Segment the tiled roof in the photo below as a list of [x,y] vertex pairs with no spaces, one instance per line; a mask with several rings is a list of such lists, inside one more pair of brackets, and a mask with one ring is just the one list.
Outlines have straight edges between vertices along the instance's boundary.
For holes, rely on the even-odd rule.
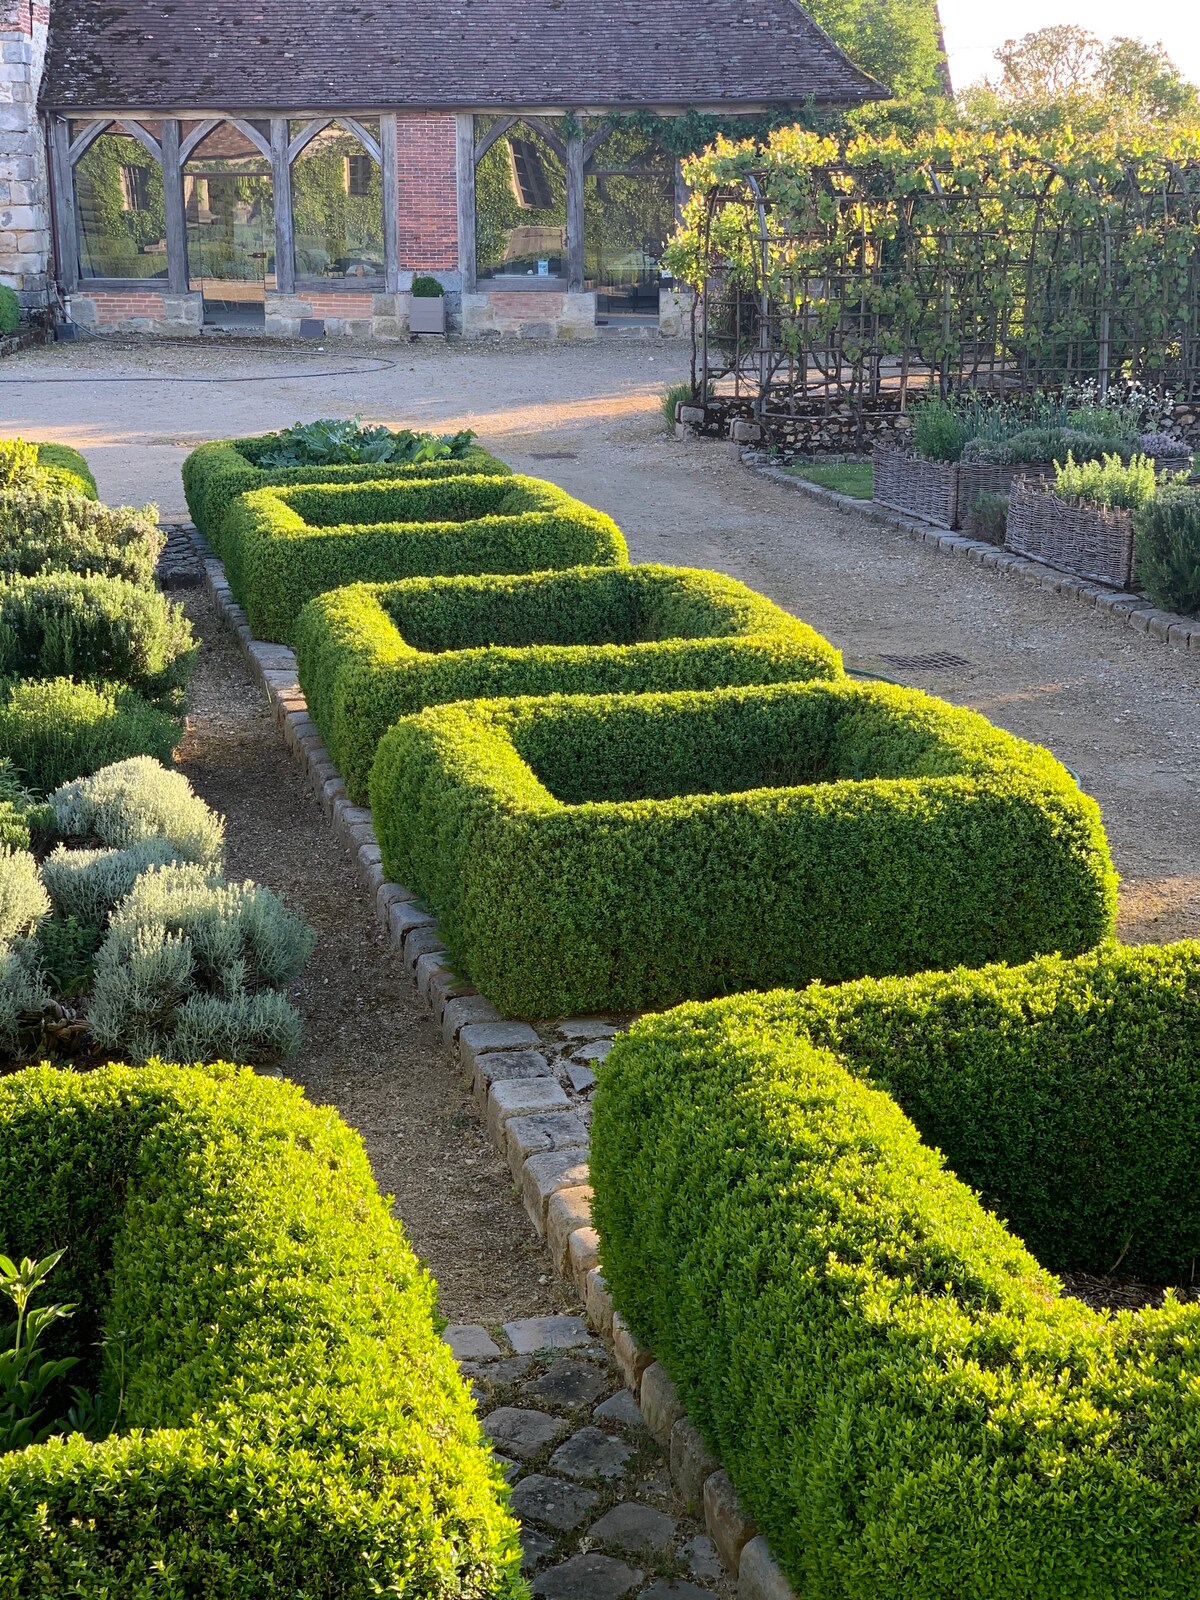
[[886,91],[855,67],[793,0],[348,0],[341,5],[299,0],[51,0],[51,38],[41,100],[47,107],[65,110],[365,110],[370,108],[699,107],[822,102],[850,103],[881,97]]

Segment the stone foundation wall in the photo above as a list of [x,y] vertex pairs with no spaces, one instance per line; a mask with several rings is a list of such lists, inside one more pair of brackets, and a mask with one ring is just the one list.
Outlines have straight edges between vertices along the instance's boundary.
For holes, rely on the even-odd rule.
[[176,336],[199,336],[203,325],[203,299],[199,291],[182,294],[138,288],[126,290],[85,290],[68,297],[68,314],[71,320],[87,331],[98,334],[134,332]]
[[593,339],[597,337],[595,292],[573,293],[552,291],[497,290],[462,295],[462,332],[465,338],[498,337],[521,337],[545,339]]
[[43,136],[37,113],[37,98],[41,80],[48,32],[48,5],[41,0],[0,0],[0,281],[16,291],[26,312],[38,312],[47,305],[50,246],[49,192]]
[[384,339],[398,339],[408,334],[408,295],[301,290],[291,296],[267,291],[265,330],[267,334],[283,337],[300,337],[302,320],[313,319],[323,321],[327,337],[350,336]]

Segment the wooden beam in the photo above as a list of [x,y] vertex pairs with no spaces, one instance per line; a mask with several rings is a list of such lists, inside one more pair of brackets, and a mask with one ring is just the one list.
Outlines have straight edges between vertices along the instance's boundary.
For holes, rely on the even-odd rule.
[[180,155],[181,132],[179,120],[164,120],[161,127],[162,169],[169,291],[173,294],[187,293],[189,286],[186,222]]
[[[474,161],[477,166],[496,142],[513,128],[519,120],[515,115],[496,119],[486,133],[474,147]],[[468,120],[474,121],[468,113]]]
[[581,293],[584,285],[585,144],[581,129],[577,128],[567,139],[565,148],[566,186],[566,231],[567,293]]
[[458,243],[459,264],[463,293],[474,293],[477,286],[476,241],[476,196],[475,185],[476,151],[473,116],[469,113],[459,113],[456,117],[456,160]]
[[271,142],[270,149],[274,198],[276,288],[280,294],[293,294],[295,290],[295,256],[288,118],[275,116],[270,119]]
[[385,285],[386,293],[393,294],[398,291],[400,266],[398,167],[398,130],[396,114],[383,114],[380,121],[381,174],[382,178]]
[[79,273],[79,256],[74,188],[74,170],[71,155],[69,124],[65,118],[52,116],[49,125],[51,156],[51,171],[54,193],[54,232],[58,279],[64,294],[74,293],[78,289]]

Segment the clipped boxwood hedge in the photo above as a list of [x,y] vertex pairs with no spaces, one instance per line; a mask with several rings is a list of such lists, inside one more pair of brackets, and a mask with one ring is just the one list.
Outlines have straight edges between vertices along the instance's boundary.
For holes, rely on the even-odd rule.
[[413,579],[338,589],[310,601],[297,621],[295,635],[300,680],[311,713],[356,802],[366,800],[370,768],[380,737],[397,718],[438,702],[526,694],[697,689],[731,684],[841,677],[841,655],[814,630],[732,578],[694,569],[640,564],[519,575]]
[[471,444],[460,456],[436,462],[391,466],[374,464],[264,469],[256,463],[280,443],[277,433],[249,438],[215,441],[200,446],[187,457],[182,468],[185,496],[194,524],[216,549],[220,549],[222,528],[227,510],[240,495],[260,488],[320,484],[351,484],[365,482],[424,480],[463,475],[508,474],[512,469],[484,449]]
[[47,442],[38,442],[35,447],[37,451],[38,465],[54,483],[62,487],[83,495],[90,500],[98,500],[98,491],[96,481],[84,456],[71,446]]
[[483,993],[510,1014],[547,1016],[587,1010],[635,1010],[750,988],[1025,959],[1044,951],[1081,952],[1112,933],[1117,885],[1097,807],[1050,754],[994,727],[982,717],[911,690],[842,681],[661,694],[477,701],[430,708],[395,724],[381,741],[369,785],[386,876],[409,885],[434,908],[451,951]]
[[349,584],[418,576],[496,572],[528,572],[585,565],[622,565],[628,560],[624,538],[612,519],[547,482],[523,476],[476,475],[414,481],[401,485],[375,481],[359,484],[265,489],[242,495],[227,513],[220,547],[231,588],[246,610],[253,633],[262,640],[288,640],[302,606],[316,595]]
[[332,1111],[309,1106],[296,1088],[229,1067],[204,1070],[109,1067],[84,1075],[39,1068],[0,1080],[0,1248],[34,1257],[68,1247],[53,1283],[56,1298],[80,1303],[75,1319],[57,1325],[54,1350],[86,1355],[104,1338],[102,1354],[71,1375],[109,1401],[124,1390],[118,1430],[98,1443],[76,1434],[0,1456],[0,1594],[12,1600],[202,1595],[207,1600],[394,1596],[441,1600],[523,1596],[516,1533],[464,1384],[433,1323],[435,1289],[377,1191],[360,1139]]
[[[1072,1299],[927,1143],[889,1095],[854,1074],[892,1075],[887,1051],[898,1038],[912,1072],[922,1040],[932,1051],[926,1079],[945,1073],[938,1100],[964,1095],[961,1123],[980,1113],[976,1158],[1004,1160],[987,1143],[1005,1125],[1052,1164],[1087,1162],[1034,1125],[1051,1100],[1016,1044],[1009,1049],[1011,1076],[993,1062],[991,1092],[981,1073],[997,1008],[1008,1031],[1023,1007],[1048,1053],[1047,1072],[1077,1100],[1076,1132],[1088,1138],[1107,1109],[1116,1126],[1098,1136],[1123,1173],[1134,1218],[1152,1151],[1137,1148],[1150,1122],[1138,1102],[1146,1069],[1165,1130],[1171,1081],[1194,1080],[1199,944],[1158,951],[1119,951],[1025,970],[853,986],[853,994],[774,995],[690,1006],[638,1022],[607,1058],[596,1098],[590,1164],[603,1270],[618,1310],[673,1376],[685,1404],[804,1600],[1111,1600],[1115,1595],[1181,1600],[1193,1593],[1200,1549],[1195,1438],[1200,1377],[1200,1305],[1177,1304],[1109,1318]],[[1087,1032],[1104,1033],[1104,1006],[1113,1006],[1119,1059],[1111,1070]],[[1176,1147],[1195,1130],[1192,1082],[1169,1140]],[[1182,1065],[1163,1069],[1135,1044],[1140,1011],[1147,1046],[1164,1045]],[[1180,1207],[1195,1213],[1194,1181],[1178,1166]],[[1088,1077],[1101,1105],[1089,1114],[1077,1102]],[[817,1048],[847,1022],[849,1045]],[[1112,1268],[1102,1228],[1095,1267]]]

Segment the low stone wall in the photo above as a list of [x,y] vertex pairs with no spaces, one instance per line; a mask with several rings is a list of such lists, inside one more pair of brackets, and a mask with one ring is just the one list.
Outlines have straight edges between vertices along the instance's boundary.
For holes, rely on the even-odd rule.
[[280,337],[299,337],[303,320],[323,321],[326,337],[347,336],[394,339],[405,337],[408,331],[408,295],[332,290],[300,291],[290,295],[267,291],[265,298],[265,333]]
[[406,887],[387,881],[369,809],[350,804],[342,778],[308,713],[291,648],[254,640],[245,614],[232,597],[222,564],[214,557],[191,527],[187,532],[204,561],[205,581],[227,626],[234,632],[272,704],[287,744],[303,769],[375,902],[376,916],[433,1017],[534,1225],[560,1275],[572,1282],[583,1299],[588,1322],[607,1342],[646,1427],[668,1455],[673,1482],[690,1511],[702,1516],[717,1551],[738,1585],[739,1600],[797,1600],[753,1522],[742,1511],[731,1482],[686,1415],[669,1376],[650,1351],[638,1345],[616,1312],[599,1267],[599,1238],[592,1226],[588,1155],[594,1071],[630,1018],[588,1016],[535,1025],[507,1020],[453,968],[435,919]]
[[82,290],[70,296],[67,303],[69,319],[85,330],[96,334],[134,332],[178,336],[200,335],[204,322],[203,298],[199,290],[176,295],[148,285],[144,288]]
[[520,337],[544,339],[594,339],[596,335],[596,294],[591,292],[572,293],[549,290],[497,290],[463,293],[461,311],[462,333],[465,338],[500,337]]

